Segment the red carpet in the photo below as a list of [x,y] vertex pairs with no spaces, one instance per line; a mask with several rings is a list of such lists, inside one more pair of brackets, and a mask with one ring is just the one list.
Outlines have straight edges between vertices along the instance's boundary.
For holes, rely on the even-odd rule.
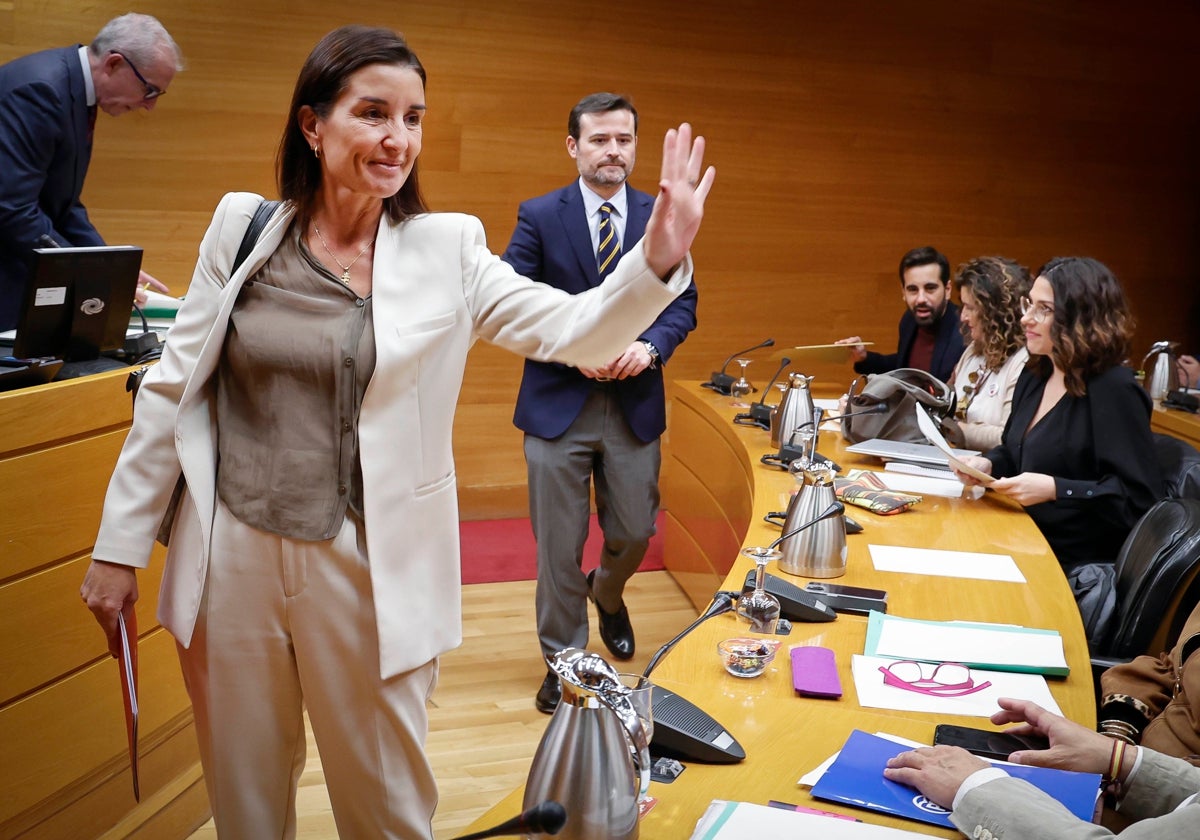
[[[484,583],[536,579],[536,545],[528,518],[497,520],[460,522],[462,578],[464,584]],[[597,565],[602,543],[602,535],[596,518],[593,514],[590,522],[589,535],[584,551],[583,567],[586,572]],[[652,541],[638,571],[663,570],[662,539],[663,516],[660,512],[657,524],[658,532]]]

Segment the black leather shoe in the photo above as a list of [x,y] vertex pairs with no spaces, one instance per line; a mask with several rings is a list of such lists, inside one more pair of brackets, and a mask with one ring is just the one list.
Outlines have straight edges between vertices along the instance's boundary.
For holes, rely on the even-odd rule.
[[595,569],[587,577],[589,597],[596,604],[601,638],[612,655],[619,660],[629,660],[635,655],[635,640],[627,609],[624,604],[614,613],[608,613],[599,604],[592,591],[592,587]]
[[535,705],[538,711],[548,714],[552,714],[558,705],[561,698],[561,683],[559,678],[554,672],[548,672],[535,697]]

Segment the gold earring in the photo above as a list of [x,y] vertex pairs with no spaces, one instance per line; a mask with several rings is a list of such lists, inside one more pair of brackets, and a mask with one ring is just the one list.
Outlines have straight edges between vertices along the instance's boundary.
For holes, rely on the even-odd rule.
[[318,145],[314,144],[312,147],[313,155],[318,159],[320,159],[320,150]]

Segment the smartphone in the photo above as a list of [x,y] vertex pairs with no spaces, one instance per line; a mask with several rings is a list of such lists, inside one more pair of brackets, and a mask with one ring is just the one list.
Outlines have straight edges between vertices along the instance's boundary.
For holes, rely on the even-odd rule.
[[934,745],[943,745],[959,746],[976,755],[988,759],[1006,761],[1011,753],[1020,750],[1046,750],[1051,746],[1045,737],[1037,735],[1019,735],[946,724],[936,725],[933,741]]
[[883,590],[849,586],[820,582],[809,582],[804,589],[826,602],[835,612],[858,614],[866,614],[871,611],[887,612],[887,593]]

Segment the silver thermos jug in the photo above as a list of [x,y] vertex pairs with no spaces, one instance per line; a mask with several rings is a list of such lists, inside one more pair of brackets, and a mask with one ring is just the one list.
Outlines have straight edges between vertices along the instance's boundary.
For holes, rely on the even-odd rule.
[[[844,575],[847,563],[847,550],[844,515],[838,513],[784,540],[779,547],[783,551],[778,563],[780,570],[790,574],[813,578],[832,578]],[[836,500],[833,484],[834,470],[825,462],[818,462],[803,469],[804,484],[790,501],[783,529],[785,534],[815,519]]]
[[779,448],[785,443],[790,443],[793,435],[801,425],[812,422],[814,418],[814,404],[810,387],[813,377],[794,372],[789,375],[788,387],[778,406],[771,414],[771,446]]
[[[1176,351],[1179,346],[1178,342],[1160,341],[1154,343],[1141,364],[1146,375],[1145,386],[1153,400],[1162,400],[1172,391],[1177,390],[1180,386],[1178,372]],[[1148,365],[1151,359],[1155,359],[1152,370]]]
[[638,802],[649,786],[650,762],[647,733],[615,669],[599,655],[575,647],[558,652],[548,664],[561,680],[562,698],[551,719],[534,756],[526,786],[523,808],[528,808],[550,799],[561,803],[566,807],[567,822],[557,837],[561,840],[633,840],[638,837]]

